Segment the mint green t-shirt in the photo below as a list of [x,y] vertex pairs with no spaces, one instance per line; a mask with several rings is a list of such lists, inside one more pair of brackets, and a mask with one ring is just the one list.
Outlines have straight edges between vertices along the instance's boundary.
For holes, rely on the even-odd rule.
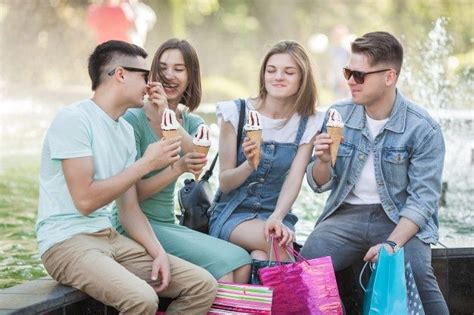
[[62,167],[61,160],[89,156],[93,156],[94,174],[94,180],[103,180],[111,177],[121,172],[135,161],[136,151],[133,130],[129,123],[122,118],[115,121],[91,100],[85,100],[63,108],[56,116],[47,132],[44,142],[42,152],[39,185],[40,186],[38,212],[36,231],[40,256],[53,245],[80,233],[92,233],[112,227],[111,219],[115,201],[85,216],[76,209],[66,183]]
[[[174,208],[174,194],[176,181],[173,181],[161,191],[153,195],[140,203],[140,207],[149,219],[165,223],[175,223]],[[137,154],[137,160],[142,156],[149,145],[160,140],[151,126],[148,121],[145,113],[143,109],[129,109],[123,117],[132,125],[135,137]],[[183,112],[183,120],[182,124],[185,131],[192,136],[196,133],[199,125],[204,123],[203,118],[191,113]],[[148,174],[143,178],[147,178],[159,173],[160,170]]]

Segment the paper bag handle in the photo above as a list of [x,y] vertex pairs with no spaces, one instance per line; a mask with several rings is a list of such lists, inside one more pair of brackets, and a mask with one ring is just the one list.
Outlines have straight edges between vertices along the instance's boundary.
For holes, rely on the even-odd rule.
[[373,263],[369,262],[366,262],[363,267],[359,275],[359,283],[363,291],[366,292],[367,290],[362,283],[362,278],[364,272],[368,264],[372,272],[374,270]]
[[[280,266],[281,264],[281,259],[280,254],[278,248],[278,243],[275,237],[271,235],[270,246],[269,265],[272,260],[273,252],[275,256],[275,260]],[[289,257],[292,258],[293,262],[299,261],[303,261],[309,265],[309,262],[300,254],[294,249],[290,246],[283,246]]]

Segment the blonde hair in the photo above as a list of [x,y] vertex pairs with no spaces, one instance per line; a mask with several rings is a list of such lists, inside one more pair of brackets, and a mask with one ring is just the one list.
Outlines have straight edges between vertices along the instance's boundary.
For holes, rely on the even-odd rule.
[[306,51],[302,45],[295,41],[287,40],[279,42],[272,47],[265,56],[261,66],[259,78],[259,93],[258,97],[263,101],[267,95],[267,91],[265,87],[265,72],[268,61],[271,56],[277,54],[289,54],[294,60],[298,66],[301,72],[301,81],[296,96],[295,104],[291,111],[291,115],[296,112],[302,117],[307,117],[315,114],[317,101],[317,90],[315,81],[310,60]]

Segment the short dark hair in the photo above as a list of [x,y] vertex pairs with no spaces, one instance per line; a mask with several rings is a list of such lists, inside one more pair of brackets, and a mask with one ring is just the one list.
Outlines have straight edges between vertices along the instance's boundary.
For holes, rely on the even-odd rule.
[[200,67],[198,56],[196,51],[192,45],[186,40],[182,40],[175,38],[170,38],[160,45],[155,54],[152,63],[150,73],[150,77],[152,81],[159,81],[166,84],[166,80],[160,70],[160,58],[165,51],[171,49],[177,49],[182,53],[188,78],[188,84],[179,102],[187,107],[191,112],[199,107],[201,101],[202,93]]
[[354,40],[351,45],[352,53],[358,53],[365,54],[369,59],[369,63],[373,65],[381,63],[385,63],[393,65],[397,73],[400,74],[403,61],[403,48],[401,44],[394,36],[387,32],[372,32],[365,34],[361,37]]
[[105,68],[109,65],[113,58],[118,56],[141,57],[146,58],[148,55],[144,49],[136,45],[117,40],[111,40],[98,45],[88,59],[88,70],[92,85],[92,89],[94,92],[101,83]]

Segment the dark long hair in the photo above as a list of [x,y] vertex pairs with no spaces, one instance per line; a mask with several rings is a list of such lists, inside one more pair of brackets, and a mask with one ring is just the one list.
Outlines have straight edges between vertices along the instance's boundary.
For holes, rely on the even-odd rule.
[[150,74],[151,74],[151,80],[166,83],[166,80],[160,70],[160,60],[161,56],[166,50],[173,49],[177,49],[182,53],[188,77],[188,84],[179,102],[187,107],[189,111],[193,111],[200,105],[202,93],[201,82],[200,67],[198,57],[195,49],[187,40],[183,40],[172,38],[160,45],[155,54],[152,62]]

